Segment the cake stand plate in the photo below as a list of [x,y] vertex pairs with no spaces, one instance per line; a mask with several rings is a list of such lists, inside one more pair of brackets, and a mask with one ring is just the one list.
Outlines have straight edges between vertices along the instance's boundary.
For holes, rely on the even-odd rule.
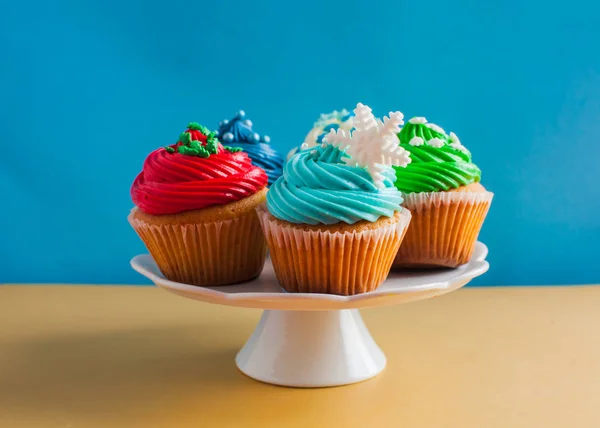
[[430,298],[456,290],[488,270],[489,264],[485,261],[488,251],[483,243],[477,242],[471,262],[455,269],[392,271],[385,282],[376,291],[352,296],[299,293],[285,293],[278,284],[271,262],[268,258],[263,273],[255,280],[234,285],[211,287],[201,287],[174,282],[164,278],[150,255],[138,255],[131,260],[132,268],[151,280],[158,286],[178,295],[200,301],[231,306],[264,309],[263,314],[254,332],[236,357],[237,367],[248,376],[263,382],[292,387],[322,387],[343,385],[358,382],[373,377],[383,370],[386,364],[386,358],[371,336],[363,321],[358,309],[392,305]]

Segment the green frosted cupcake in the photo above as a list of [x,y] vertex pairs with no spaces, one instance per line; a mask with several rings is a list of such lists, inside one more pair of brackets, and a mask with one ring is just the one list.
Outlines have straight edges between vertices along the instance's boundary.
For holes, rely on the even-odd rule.
[[403,127],[398,135],[400,146],[410,153],[411,163],[404,168],[396,168],[396,179],[395,186],[403,193],[404,199],[403,205],[411,211],[413,217],[404,241],[394,262],[394,267],[456,267],[468,262],[471,256],[480,230],[492,200],[493,193],[489,192],[480,184],[481,170],[473,163],[471,154],[454,133],[447,134],[441,127],[427,122],[424,117],[414,117]]

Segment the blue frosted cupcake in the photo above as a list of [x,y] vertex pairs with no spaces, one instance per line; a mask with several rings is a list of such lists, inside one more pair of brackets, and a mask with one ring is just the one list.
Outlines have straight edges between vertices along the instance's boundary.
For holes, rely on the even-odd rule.
[[251,121],[245,118],[245,112],[241,110],[230,120],[224,120],[220,122],[217,134],[221,141],[229,146],[241,148],[251,159],[253,164],[261,168],[267,173],[269,186],[282,175],[283,157],[276,152],[270,145],[270,138],[266,135],[260,135],[252,130],[253,125]]
[[403,116],[400,112],[392,112],[381,121],[374,117],[369,107],[359,104],[355,110],[354,130],[350,132],[340,128],[330,130],[319,146],[298,152],[285,165],[283,175],[271,187],[267,195],[266,205],[256,208],[266,237],[276,275],[283,288],[289,292],[353,295],[375,290],[387,277],[411,217],[410,212],[400,206],[404,198],[394,184],[395,172],[392,166],[405,166],[411,161],[408,152],[398,145],[397,138]]

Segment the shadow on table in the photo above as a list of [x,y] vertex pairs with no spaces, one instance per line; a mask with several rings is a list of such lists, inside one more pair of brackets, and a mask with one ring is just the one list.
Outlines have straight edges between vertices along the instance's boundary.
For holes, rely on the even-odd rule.
[[242,385],[251,381],[236,370],[234,359],[237,349],[227,344],[218,346],[213,339],[209,348],[207,336],[220,334],[216,329],[196,325],[168,328],[110,331],[88,335],[70,334],[32,338],[14,343],[0,352],[0,407],[13,412],[31,411],[48,413],[77,418],[77,414],[96,415],[103,418],[118,413],[120,418],[128,414],[134,415],[138,413],[151,414],[156,407],[179,400],[204,399],[223,394],[219,390],[231,388],[232,384]]
[[219,326],[230,331],[225,332],[212,326],[187,325],[179,327],[110,331],[91,335],[69,334],[35,337],[9,344],[8,349],[0,349],[0,425],[4,426],[3,421],[24,420],[30,415],[35,415],[35,421],[43,420],[46,427],[84,426],[88,427],[155,426],[183,427],[212,426],[243,426],[250,419],[274,422],[281,419],[308,418],[314,423],[330,408],[329,399],[342,395],[349,408],[339,415],[351,417],[362,408],[371,409],[363,403],[375,400],[378,378],[354,386],[316,390],[283,388],[254,381],[240,373],[235,366],[234,357],[248,333],[234,326]]

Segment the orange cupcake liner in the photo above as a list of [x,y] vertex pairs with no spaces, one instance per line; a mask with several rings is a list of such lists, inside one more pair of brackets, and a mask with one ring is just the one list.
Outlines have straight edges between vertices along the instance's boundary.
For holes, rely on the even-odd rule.
[[412,219],[404,240],[393,263],[393,267],[427,268],[436,267],[456,267],[466,263],[470,260],[481,228],[492,201],[493,193],[486,192],[443,192],[417,193],[405,195],[403,206],[409,209],[412,214]]
[[194,224],[178,224],[152,225],[136,218],[130,213],[128,220],[145,244],[160,270],[167,279],[182,283],[203,286],[228,285],[257,277],[263,269],[266,255],[266,243],[256,213],[251,211],[235,219]]
[[387,218],[378,220],[383,226],[348,232],[332,231],[327,230],[327,226],[318,230],[308,230],[303,226],[275,219],[264,207],[256,208],[267,242],[271,258],[278,281],[286,291],[300,293],[321,293],[343,295],[352,295],[373,291],[387,278],[396,254],[411,218],[410,212],[404,209],[391,221]]

